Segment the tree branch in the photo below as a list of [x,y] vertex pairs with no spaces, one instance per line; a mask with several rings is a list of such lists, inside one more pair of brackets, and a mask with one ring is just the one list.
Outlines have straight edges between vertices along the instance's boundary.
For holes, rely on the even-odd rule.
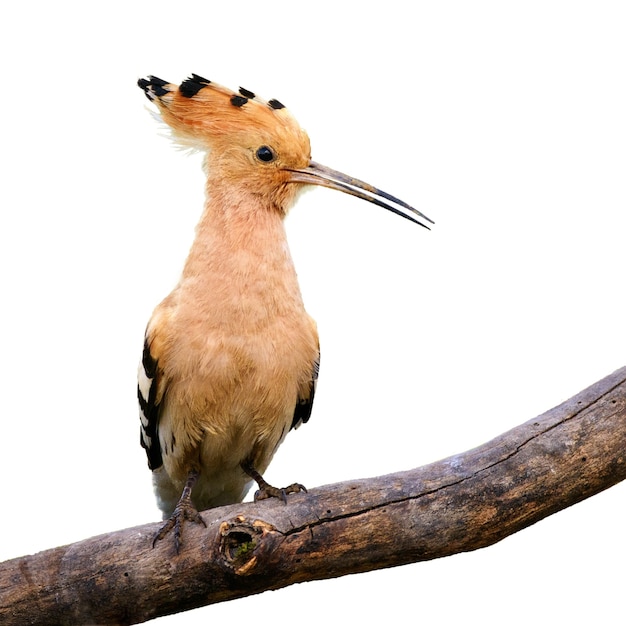
[[626,366],[553,409],[475,449],[414,470],[317,488],[306,494],[291,495],[287,505],[277,501],[233,505],[203,512],[208,529],[188,523],[180,556],[175,555],[173,543],[167,539],[150,547],[157,523],[119,531],[0,564],[0,623],[5,624],[135,624],[163,615],[302,582],[431,559],[488,546],[552,514],[626,479]]

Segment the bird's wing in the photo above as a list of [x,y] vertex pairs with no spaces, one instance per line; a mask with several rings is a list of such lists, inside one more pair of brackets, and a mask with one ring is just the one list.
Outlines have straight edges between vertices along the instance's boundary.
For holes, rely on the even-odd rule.
[[151,353],[148,333],[146,333],[142,359],[138,371],[138,398],[140,410],[140,444],[146,451],[149,469],[154,470],[162,465],[162,455],[158,433],[158,422],[160,410],[160,405],[163,395],[161,388],[163,384],[155,356]]
[[306,393],[299,396],[294,411],[293,419],[290,430],[292,429],[296,429],[303,423],[307,423],[310,418],[314,399],[319,371],[320,359],[320,353],[318,349],[317,358],[313,364],[311,375],[310,383]]

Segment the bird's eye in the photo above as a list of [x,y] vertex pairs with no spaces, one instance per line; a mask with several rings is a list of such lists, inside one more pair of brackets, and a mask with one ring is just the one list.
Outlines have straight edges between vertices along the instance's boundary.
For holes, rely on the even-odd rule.
[[264,162],[270,162],[275,159],[275,155],[273,151],[270,147],[264,145],[257,149],[256,155],[258,159]]

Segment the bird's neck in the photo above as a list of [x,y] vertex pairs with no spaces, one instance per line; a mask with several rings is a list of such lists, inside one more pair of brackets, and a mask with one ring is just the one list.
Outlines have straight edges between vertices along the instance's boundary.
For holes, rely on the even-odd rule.
[[219,188],[212,189],[206,201],[204,210],[196,229],[196,236],[185,267],[185,273],[197,271],[201,273],[220,264],[225,272],[236,271],[238,267],[232,263],[234,259],[250,259],[260,263],[289,257],[282,214],[274,208],[263,206],[258,196],[234,189],[223,190]]
[[282,303],[287,307],[301,306],[301,297],[296,275],[287,242],[282,213],[275,208],[264,206],[258,197],[243,191],[212,188],[196,230],[196,236],[185,265],[181,285],[194,285],[194,291],[205,293],[215,307],[216,299],[226,306],[229,301],[240,309],[242,301],[250,300],[274,309]]

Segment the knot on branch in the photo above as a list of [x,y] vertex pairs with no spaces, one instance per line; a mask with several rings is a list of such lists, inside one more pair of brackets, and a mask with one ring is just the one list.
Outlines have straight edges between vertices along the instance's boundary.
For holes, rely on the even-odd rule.
[[239,515],[233,519],[223,522],[220,526],[219,533],[220,537],[219,546],[220,562],[227,570],[239,576],[245,576],[254,572],[259,562],[265,559],[275,546],[276,538],[280,534],[273,525],[258,519],[250,522],[243,515]]

